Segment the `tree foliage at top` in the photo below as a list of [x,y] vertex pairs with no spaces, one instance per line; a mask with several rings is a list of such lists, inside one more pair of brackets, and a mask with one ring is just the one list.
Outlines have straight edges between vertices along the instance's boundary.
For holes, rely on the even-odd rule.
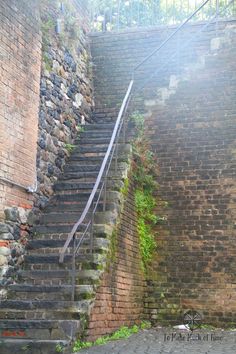
[[[125,28],[153,26],[163,24],[172,24],[181,22],[202,4],[204,0],[90,0],[90,5],[91,9],[93,26],[95,30],[110,31]],[[207,19],[213,16],[216,10],[216,0],[210,0],[206,6],[193,18],[194,21]],[[221,10],[225,7],[229,0],[219,0],[219,6]]]

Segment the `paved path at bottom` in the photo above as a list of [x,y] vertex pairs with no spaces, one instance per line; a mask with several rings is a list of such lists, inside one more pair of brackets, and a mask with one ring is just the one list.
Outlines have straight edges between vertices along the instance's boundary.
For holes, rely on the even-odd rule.
[[197,330],[192,333],[185,331],[178,331],[170,329],[158,328],[153,329],[143,330],[136,334],[125,340],[113,341],[101,346],[96,346],[79,351],[79,354],[236,354],[236,331],[211,330]]

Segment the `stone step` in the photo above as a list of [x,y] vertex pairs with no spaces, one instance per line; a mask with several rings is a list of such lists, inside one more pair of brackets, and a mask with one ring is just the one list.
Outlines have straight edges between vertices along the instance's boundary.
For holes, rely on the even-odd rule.
[[[72,272],[71,270],[50,270],[52,271],[46,270],[48,271],[38,270],[30,271],[22,270],[19,275],[21,280],[23,281],[27,281],[33,283],[33,281],[45,281],[46,278],[46,280],[59,281],[67,279],[68,281],[69,282],[65,284],[71,284],[71,280]],[[89,286],[94,280],[96,282],[99,278],[101,274],[101,271],[97,270],[80,270],[80,271],[76,273],[76,282],[79,284],[86,282]]]
[[[12,299],[23,300],[43,300],[52,301],[57,299],[57,301],[61,301],[71,300],[72,289],[72,285],[45,285],[23,284],[13,284],[8,286],[8,300]],[[94,295],[94,287],[91,285],[81,285],[75,285],[75,300],[80,300],[92,298]]]
[[[37,240],[35,241],[31,241],[28,245],[27,247],[28,251],[28,255],[32,255],[36,253],[45,254],[49,253],[53,254],[57,254],[59,253],[59,249],[63,247],[65,243],[65,240]],[[93,252],[96,253],[100,253],[104,250],[106,250],[109,244],[109,240],[104,239],[100,238],[95,238],[93,241]],[[80,253],[84,254],[90,252],[90,240],[88,237],[83,240],[81,245],[80,246]],[[67,251],[67,254],[71,254],[73,253],[73,249],[72,244],[71,244]]]
[[76,171],[76,167],[75,166],[74,171],[68,171],[63,174],[58,182],[55,186],[55,191],[58,191],[57,186],[60,182],[69,181],[79,181],[81,184],[81,180],[87,180],[88,178],[92,179],[92,182],[95,182],[97,178],[98,174],[99,171],[89,172],[84,172]]
[[[76,179],[76,175],[75,173],[75,178],[61,181],[60,180],[57,184],[56,191],[55,195],[62,195],[67,194],[67,195],[71,194],[75,195],[82,194],[86,193],[91,194],[93,188],[95,183],[95,181],[91,182],[78,180]],[[119,177],[108,176],[107,178],[106,187],[107,192],[113,192],[120,191],[120,190],[124,185],[124,179],[126,179],[126,171],[118,171]],[[98,189],[98,193],[100,190],[101,185],[102,187],[102,182],[100,182]],[[49,206],[54,203],[52,202],[47,205]],[[102,203],[102,197],[101,200],[99,203]],[[81,205],[83,204],[81,201]],[[43,210],[46,210],[47,206],[46,208]]]
[[0,338],[6,339],[7,335],[8,339],[12,338],[16,339],[17,336],[26,339],[43,340],[58,339],[62,340],[67,340],[75,337],[80,330],[81,324],[80,320],[8,320],[0,319]]
[[[67,231],[66,233],[32,233],[31,236],[31,240],[42,240],[46,239],[59,240],[66,240],[68,236],[68,235]],[[93,233],[96,237],[97,238],[108,238],[110,235],[111,237],[112,229],[109,225],[98,224],[94,224],[93,229]],[[76,232],[76,238],[79,239],[82,234],[82,232]]]
[[[85,192],[77,194],[78,193],[72,193],[72,194],[68,191],[63,194],[58,194],[53,197],[52,197],[50,205],[51,204],[52,205],[68,203],[79,203],[81,204],[86,203],[89,198],[91,193]],[[109,202],[119,202],[119,197],[118,199],[119,192],[113,191],[107,191],[106,196],[106,200]],[[95,201],[99,194],[99,193],[98,191],[95,195]],[[101,199],[102,201],[102,196]]]
[[[33,227],[32,232],[35,238],[38,236],[36,235],[45,234],[64,234],[69,233],[74,225],[74,223],[67,223],[69,224],[46,225],[38,225]],[[86,226],[86,224],[81,224],[78,229],[77,231],[82,232],[85,230]]]
[[[36,255],[26,255],[25,257],[24,270],[28,270],[32,271],[39,270],[43,271],[46,270],[52,271],[53,270],[72,270],[72,255],[65,255],[64,262],[59,264],[59,254],[50,254],[44,255],[44,254]],[[92,254],[78,254],[76,258],[76,268],[78,271],[87,269],[92,270],[98,270],[105,260],[105,256],[102,254]]]
[[[10,320],[14,319],[15,320],[27,320],[25,319],[32,320],[36,319],[39,320],[62,320],[60,319],[68,320],[75,319],[80,320],[80,313],[70,309],[61,309],[57,310],[55,309],[51,310],[49,309],[29,310],[31,309],[23,310],[25,309],[20,310],[14,309],[15,310],[4,309],[0,309],[0,318],[4,318]],[[83,318],[84,314],[82,314]],[[29,296],[26,297],[29,298]],[[50,301],[53,302],[53,300]],[[39,302],[41,301],[40,299]]]
[[90,144],[92,145],[85,145],[87,146],[81,145],[75,146],[74,151],[73,149],[73,154],[82,153],[89,153],[96,154],[96,155],[100,153],[105,153],[107,150],[107,144],[101,145],[96,145]]
[[[76,146],[72,153],[70,157],[70,161],[79,158],[79,159],[84,158],[82,159],[88,158],[92,160],[96,160],[96,158],[99,158],[104,157],[107,150],[107,145],[101,146],[96,147],[98,148],[94,148],[94,144],[90,146]],[[126,143],[119,143],[118,146],[119,158],[122,162],[124,160],[126,161],[131,151],[131,145]]]
[[111,138],[111,133],[108,137],[107,134],[104,134],[104,136],[95,136],[83,135],[77,139],[75,140],[75,144],[80,144],[84,145],[91,144],[97,145],[102,144],[106,144],[108,146],[110,142]]
[[85,182],[91,182],[96,181],[96,179],[98,175],[98,171],[92,171],[88,172],[84,171],[85,172],[66,172],[60,177],[60,181],[71,180],[76,180],[84,183]]
[[57,191],[75,190],[80,191],[87,191],[85,192],[91,191],[94,186],[95,180],[94,178],[94,182],[72,182],[68,181],[58,182],[54,185],[54,190]]
[[85,164],[83,165],[71,162],[71,163],[66,164],[65,168],[64,169],[64,173],[71,172],[98,172],[100,169],[101,165],[99,164],[92,164],[94,165],[89,164]]
[[[67,193],[61,194],[57,194],[51,198],[51,202],[52,204],[55,202],[76,202],[87,202],[88,199],[91,193],[90,192],[86,192],[74,193],[73,195],[69,194],[69,191],[65,192]],[[98,196],[98,191],[95,195],[95,197]]]
[[[84,154],[77,153],[71,155],[69,161],[76,161],[83,162],[91,164],[92,162],[101,164],[103,159],[105,155],[105,153],[93,154],[95,153],[91,154],[92,153]],[[124,153],[121,151],[118,156],[118,161],[126,161],[128,160],[128,156]]]
[[[32,264],[46,264],[44,263],[51,264],[59,264],[59,255],[51,254],[38,254],[36,255],[26,255],[25,258],[25,263]],[[76,258],[76,263],[78,264],[84,261],[85,262],[99,262],[99,258],[98,255],[94,254],[78,254]],[[72,259],[72,255],[66,255],[64,259],[64,263],[69,263],[71,264]],[[60,265],[63,269],[62,265],[60,263]]]
[[[81,215],[84,208],[81,208],[81,212],[75,212],[69,211],[64,209],[64,211],[58,212],[54,209],[53,212],[49,212],[42,215],[40,220],[40,224],[46,225],[51,224],[69,224],[77,222]],[[113,211],[117,210],[117,205],[114,203],[109,203],[106,207],[106,211]],[[95,215],[99,214],[99,213],[103,212],[103,205],[104,204],[100,203]],[[92,211],[89,211],[87,215],[89,221],[92,215]]]
[[[65,204],[49,205],[45,208],[45,213],[48,212],[77,212],[79,215],[84,210],[85,204],[79,203],[69,203]],[[111,202],[107,202],[106,205],[106,210],[113,210],[115,205],[115,204]],[[98,205],[97,209],[98,211],[102,211],[103,209],[103,201],[101,200]]]
[[[4,337],[0,337],[0,352],[3,354],[13,354],[11,353],[20,354],[58,354],[58,347],[63,348],[63,354],[71,354],[71,349],[69,349],[70,345],[70,340],[63,340],[59,339],[55,340],[51,340],[41,339],[43,340],[35,339],[24,339],[12,338],[12,339]],[[2,332],[7,334],[12,332],[16,334],[18,333],[21,334],[26,332],[21,332],[21,329],[19,332],[15,331],[3,330]],[[37,334],[36,336],[35,338],[37,338]]]
[[97,163],[101,164],[103,159],[105,155],[106,154],[102,154],[97,156],[90,156],[90,157],[79,154],[72,154],[69,159],[68,161],[76,161],[82,163]]
[[[99,173],[85,174],[81,176],[78,176],[78,173],[71,173],[66,176],[64,174],[60,176],[60,177],[57,182],[58,183],[76,183],[85,184],[90,183],[94,185],[96,181],[98,174]],[[91,190],[87,191],[82,188],[81,189],[81,193],[85,192],[89,193],[90,191]]]
[[41,310],[56,311],[60,312],[62,310],[66,310],[70,312],[76,312],[78,315],[82,313],[87,313],[88,309],[91,304],[91,300],[73,301],[59,301],[55,300],[51,301],[39,300],[2,300],[0,303],[0,311],[2,312],[3,309],[6,309],[8,311],[16,311],[14,310],[22,311],[35,310],[39,311]]
[[[77,214],[71,214],[70,220],[58,217],[59,218],[50,217],[44,220],[41,218],[42,224],[36,225],[33,229],[36,234],[43,234],[50,233],[48,234],[59,233],[68,233],[73,229],[74,225],[79,219],[80,216]],[[118,204],[113,210],[97,211],[94,215],[94,223],[99,224],[115,224],[115,218],[117,217],[120,207]],[[91,213],[88,213],[82,224],[78,227],[77,231],[82,232],[86,229],[86,225],[90,222]]]
[[[29,243],[34,240],[63,240],[65,242],[68,236],[68,233],[51,233],[53,234],[48,233],[42,234],[44,233],[37,233],[39,234],[35,234],[31,235],[29,242]],[[84,233],[80,232],[76,232],[76,234],[75,234],[77,238],[82,237],[80,236]]]
[[[109,140],[107,144],[109,144],[112,134],[112,129],[111,131],[99,130],[91,130],[89,131],[85,130],[78,138],[75,142],[78,145],[82,141],[93,139],[107,139]],[[106,141],[107,143],[107,140]]]
[[101,158],[103,159],[105,155],[105,152],[107,151],[101,152],[86,152],[76,151],[72,157],[71,155],[71,160],[72,160],[76,157],[81,158],[81,157],[85,159],[85,157],[88,161],[92,161],[93,158]]
[[[57,183],[64,180],[64,174],[67,174],[66,175],[71,173],[71,179],[80,179],[84,178],[87,179],[81,183],[89,183],[95,182],[99,171],[101,167],[101,163],[96,165],[89,162],[84,162],[72,161],[68,163],[66,168],[64,169],[64,173],[60,178]],[[109,175],[107,176],[114,178],[118,178],[121,176],[115,174],[119,173],[124,170],[127,170],[127,162],[123,161],[121,161],[118,159],[116,164],[115,159],[111,164],[109,170]],[[76,172],[79,175],[74,175],[72,174]],[[68,177],[65,178],[68,179]]]
[[44,271],[40,270],[21,270],[19,274],[20,279],[23,280],[29,280],[31,281],[35,279],[44,280],[47,278],[50,279],[54,279],[71,278],[71,270],[65,270],[61,269],[59,270]]
[[88,124],[83,126],[86,132],[87,131],[91,131],[95,130],[95,131],[97,130],[102,131],[100,130],[106,131],[108,130],[109,131],[113,130],[115,125],[114,123],[99,123],[97,124]]
[[[27,312],[27,319],[34,319],[36,314],[42,313],[44,314],[44,319],[55,319],[53,312],[56,312],[57,319],[64,317],[67,312],[69,316],[74,313],[77,315],[77,319],[79,319],[80,314],[86,314],[88,311],[91,304],[91,300],[71,301],[59,301],[55,299],[50,301],[40,300],[5,300],[1,301],[0,306],[0,318],[13,319],[15,314],[22,316],[26,310]],[[33,317],[29,317],[30,310]]]
[[[58,181],[57,185],[53,186],[56,188],[54,188],[57,193],[62,194],[61,192],[72,193],[72,192],[77,193],[82,192],[91,193],[95,183],[95,177],[93,181],[87,182],[89,181],[81,182],[81,180],[76,180],[76,177],[75,179],[71,179],[62,181]],[[120,191],[120,190],[123,186],[123,180],[125,177],[125,173],[122,179],[121,176],[121,172],[120,175],[119,177],[109,177],[108,175],[107,182],[107,190],[112,191]],[[100,183],[99,186],[99,190],[101,186],[101,184]]]
[[[89,144],[76,145],[73,151],[72,155],[74,155],[78,153],[97,153],[95,154],[102,153],[106,153],[108,146],[109,145],[105,143],[103,144],[95,144],[92,142],[93,143]],[[117,148],[118,148],[119,151],[123,151],[126,144],[122,143],[119,143]]]
[[[68,161],[68,162],[65,167],[64,172],[64,173],[71,172],[97,172],[99,171],[101,167],[101,163],[99,164],[92,164],[88,162],[84,163],[79,163],[76,161]],[[125,169],[127,166],[121,161],[117,160],[117,166],[115,166],[115,158],[110,167],[110,170],[114,172],[116,168],[120,171],[121,170]]]

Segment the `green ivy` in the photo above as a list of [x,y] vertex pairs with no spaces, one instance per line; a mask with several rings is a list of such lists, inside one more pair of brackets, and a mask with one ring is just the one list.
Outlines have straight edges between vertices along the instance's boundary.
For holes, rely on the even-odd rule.
[[64,146],[66,150],[70,153],[72,153],[73,149],[74,151],[75,145],[67,143],[68,144],[64,144],[66,145]]
[[140,242],[140,247],[143,265],[145,267],[148,261],[150,261],[153,253],[156,247],[155,235],[153,232],[153,227],[156,223],[157,219],[155,214],[153,212],[153,208],[155,204],[154,198],[148,193],[138,189],[135,192],[135,204],[138,218],[137,222],[137,226]]
[[137,228],[139,236],[142,261],[142,268],[145,270],[149,261],[151,260],[153,253],[157,247],[155,227],[156,224],[163,221],[164,217],[158,216],[155,213],[155,209],[157,205],[155,195],[158,185],[156,181],[157,171],[157,163],[151,150],[150,150],[148,138],[146,136],[144,126],[144,116],[136,111],[130,116],[130,121],[134,123],[136,131],[136,138],[134,139],[133,146],[134,157],[133,166],[134,175],[133,177],[135,185],[135,204],[137,215]]
[[55,350],[57,353],[62,353],[64,350],[62,345],[61,344],[57,344]]
[[129,178],[125,178],[123,184],[124,185],[120,188],[120,192],[123,196],[127,196],[129,188]]
[[52,69],[52,60],[49,56],[48,54],[48,50],[50,45],[50,33],[54,30],[55,26],[55,24],[52,18],[48,17],[47,18],[43,18],[41,22],[42,40],[42,59],[45,65],[45,67],[47,71],[51,71]]

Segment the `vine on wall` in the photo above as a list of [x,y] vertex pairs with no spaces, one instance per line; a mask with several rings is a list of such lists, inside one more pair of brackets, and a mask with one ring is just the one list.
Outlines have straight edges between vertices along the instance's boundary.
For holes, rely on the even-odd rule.
[[145,133],[144,124],[144,116],[138,112],[134,112],[129,119],[134,123],[136,131],[136,137],[133,143],[133,175],[135,186],[135,205],[137,213],[137,226],[140,242],[140,248],[142,259],[142,268],[145,270],[149,261],[151,260],[153,253],[156,250],[157,246],[155,226],[159,223],[165,222],[165,217],[156,215],[155,210],[157,203],[155,196],[155,192],[158,188],[157,178],[157,162],[150,148],[148,139]]

